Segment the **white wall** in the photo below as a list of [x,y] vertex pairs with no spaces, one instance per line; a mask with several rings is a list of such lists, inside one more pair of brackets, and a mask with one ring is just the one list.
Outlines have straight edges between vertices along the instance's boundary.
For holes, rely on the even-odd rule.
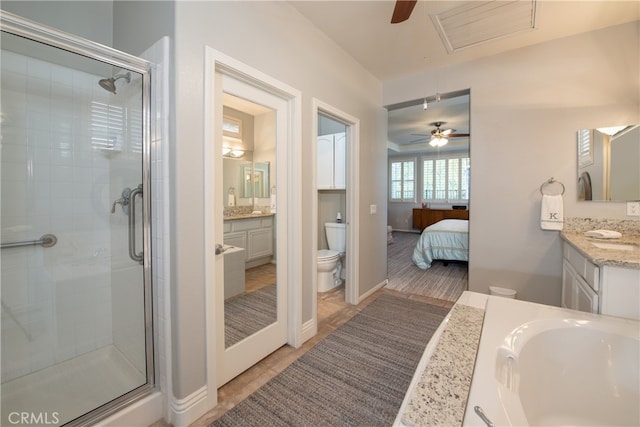
[[72,0],[62,1],[23,1],[11,1],[3,0],[0,5],[3,10],[16,14],[23,17],[66,32],[72,34],[77,35],[107,46],[111,46],[113,41],[113,1],[76,1]]
[[[551,176],[565,184],[565,216],[625,218],[625,205],[621,203],[577,202],[576,130],[592,127],[594,123],[628,124],[640,122],[639,81],[640,24],[636,22],[542,44],[439,70],[439,92],[471,88],[471,137],[470,290],[487,292],[489,284],[515,288],[522,299],[559,305],[561,281],[561,240],[557,232],[541,230],[539,226],[540,185]],[[384,105],[415,99],[415,93],[424,87],[425,82],[435,78],[433,72],[386,82],[384,86]]]
[[[176,2],[175,88],[176,129],[172,157],[173,192],[174,196],[173,223],[173,306],[174,353],[172,358],[174,374],[174,394],[181,399],[204,385],[205,376],[204,286],[203,195],[203,126],[207,118],[203,117],[204,46],[208,45],[297,89],[302,92],[302,172],[303,198],[300,202],[304,213],[310,209],[316,191],[311,187],[312,179],[311,127],[312,117],[311,98],[315,97],[359,119],[361,126],[360,178],[361,216],[357,221],[360,227],[360,292],[364,293],[386,279],[386,214],[369,215],[368,204],[377,204],[379,213],[386,212],[386,178],[378,171],[386,169],[386,122],[381,100],[382,92],[381,84],[343,51],[337,47],[285,2]],[[306,226],[303,231],[303,272],[302,321],[308,321],[312,315],[311,277],[316,273],[316,262],[310,242],[315,229]]]

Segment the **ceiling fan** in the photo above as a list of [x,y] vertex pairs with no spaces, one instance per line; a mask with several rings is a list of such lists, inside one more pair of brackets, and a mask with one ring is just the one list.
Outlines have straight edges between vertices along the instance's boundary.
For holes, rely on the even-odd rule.
[[397,0],[396,2],[391,20],[391,24],[403,22],[409,18],[418,0]]
[[[429,145],[435,147],[439,147],[444,145],[448,143],[448,139],[453,138],[467,137],[470,135],[467,133],[454,133],[456,129],[441,129],[442,126],[446,124],[446,122],[433,122],[428,125],[435,126],[435,129],[431,131]],[[410,141],[410,143],[413,143],[425,140],[428,138],[421,138],[416,140]],[[412,135],[426,136],[430,136],[423,134],[414,134]]]

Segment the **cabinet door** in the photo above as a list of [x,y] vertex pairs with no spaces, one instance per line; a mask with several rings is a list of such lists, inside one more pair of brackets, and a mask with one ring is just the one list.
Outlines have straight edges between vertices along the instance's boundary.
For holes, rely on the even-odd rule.
[[273,253],[273,228],[263,228],[265,229],[248,230],[248,260],[251,260],[272,255]]
[[601,313],[616,316],[634,319],[640,319],[640,270],[613,266],[603,266],[602,273]]
[[346,134],[344,133],[334,134],[334,188],[339,189],[346,189]]
[[575,281],[576,293],[577,298],[576,301],[576,309],[582,311],[594,313],[599,313],[599,305],[598,307],[599,300],[598,295],[581,277],[577,277]]
[[575,272],[565,258],[563,261],[562,286],[562,291],[561,306],[566,308],[575,309],[577,305],[576,302],[576,292],[577,290],[574,282],[576,278]]
[[317,164],[317,189],[333,189],[333,179],[334,173],[333,164],[334,160],[333,147],[333,135],[327,135],[323,136],[319,136],[317,140],[318,155]]

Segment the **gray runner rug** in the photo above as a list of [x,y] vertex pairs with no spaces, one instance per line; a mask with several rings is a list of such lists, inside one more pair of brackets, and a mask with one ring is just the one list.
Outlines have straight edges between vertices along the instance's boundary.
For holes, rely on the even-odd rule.
[[217,420],[210,426],[315,426],[391,426],[396,416],[422,354],[429,340],[450,309],[403,298],[383,294],[359,313],[312,348],[283,371]]
[[234,344],[275,322],[277,319],[276,306],[277,306],[276,285],[273,284],[243,295],[236,297],[225,302],[224,307],[225,329],[225,346],[229,347]]

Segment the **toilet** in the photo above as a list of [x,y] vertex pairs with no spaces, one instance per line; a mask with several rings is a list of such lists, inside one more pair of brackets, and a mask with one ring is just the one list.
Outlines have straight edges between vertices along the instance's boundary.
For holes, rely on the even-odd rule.
[[329,248],[318,250],[317,261],[317,276],[318,292],[326,292],[338,286],[342,285],[342,259],[345,255],[346,241],[346,227],[344,223],[325,223],[325,231]]

